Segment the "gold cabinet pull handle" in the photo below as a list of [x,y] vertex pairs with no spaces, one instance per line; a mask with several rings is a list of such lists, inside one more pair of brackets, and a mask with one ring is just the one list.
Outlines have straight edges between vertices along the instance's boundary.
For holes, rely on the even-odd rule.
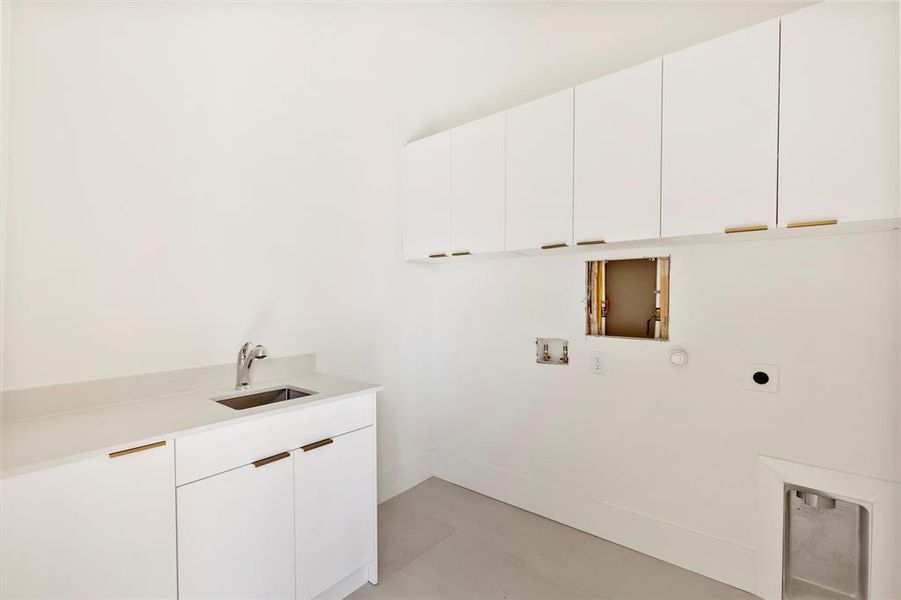
[[282,452],[275,455],[260,459],[252,463],[255,468],[258,468],[272,463],[286,458],[290,457],[290,452]]
[[311,443],[301,447],[304,452],[306,452],[320,448],[328,445],[333,443],[335,441],[331,438],[327,438],[325,439]]
[[751,226],[729,227],[724,230],[727,234],[744,232],[759,231],[767,230],[769,226],[765,225],[753,225]]
[[585,246],[605,244],[605,240],[587,240],[585,241],[581,241],[576,244],[578,246]]
[[542,250],[546,250],[569,247],[567,243],[554,243],[550,244],[542,245],[541,248]]
[[838,219],[828,219],[824,220],[808,221],[804,221],[794,222],[788,223],[787,228],[796,228],[809,227],[830,225],[834,225],[838,223]]
[[166,445],[166,440],[155,442],[149,444],[109,453],[109,458],[115,458],[139,452],[155,448],[161,447]]
[[453,252],[450,256],[468,256],[472,254],[470,251],[461,251],[457,252]]
[[447,254],[445,253],[436,253],[434,254],[429,254],[428,258],[440,258],[447,257]]

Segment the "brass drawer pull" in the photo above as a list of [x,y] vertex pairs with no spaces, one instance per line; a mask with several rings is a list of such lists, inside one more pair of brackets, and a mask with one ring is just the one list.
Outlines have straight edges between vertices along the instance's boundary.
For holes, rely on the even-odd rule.
[[725,233],[729,234],[734,233],[747,232],[768,230],[768,225],[754,225],[752,226],[730,227],[725,229]]
[[789,223],[786,228],[796,228],[809,227],[829,225],[834,225],[838,223],[838,219],[825,219],[827,220],[809,221],[802,221]]
[[586,240],[588,241],[583,241],[577,242],[576,246],[587,246],[605,244],[605,240]]
[[327,438],[301,447],[304,452],[307,452],[313,450],[332,444],[334,440],[331,438]]
[[115,452],[109,453],[109,458],[115,458],[139,452],[155,448],[165,446],[167,441],[163,440],[156,442]]
[[431,254],[427,257],[430,258],[440,258],[447,257],[447,254],[445,253],[434,253],[436,254]]
[[472,254],[470,251],[461,251],[457,252],[453,252],[450,256],[468,256]]
[[541,247],[542,250],[546,250],[562,248],[568,247],[568,243],[555,243],[551,244],[543,245]]
[[290,452],[281,452],[281,453],[268,457],[255,461],[252,463],[255,468],[258,468],[272,463],[286,458],[290,457]]

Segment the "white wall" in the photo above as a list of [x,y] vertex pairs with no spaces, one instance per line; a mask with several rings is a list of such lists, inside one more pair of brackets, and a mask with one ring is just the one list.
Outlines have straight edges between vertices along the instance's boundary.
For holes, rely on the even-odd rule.
[[[11,51],[11,5],[3,2],[0,6],[0,395],[4,387],[4,354],[3,350],[5,335],[5,322],[6,304],[5,295],[6,266],[8,191],[8,185],[9,175],[8,171],[9,131],[9,96]],[[2,402],[0,402],[0,411],[2,411]]]
[[[896,439],[901,441],[901,367],[896,367],[896,418],[897,428]],[[896,313],[901,315],[901,236],[899,236],[896,249],[898,259],[896,266],[897,280]],[[895,543],[896,548],[901,549],[901,506],[898,507],[897,529]],[[901,36],[899,36],[899,85],[901,85]],[[899,344],[901,346],[901,317],[897,319]],[[897,574],[897,587],[901,590],[901,569]],[[899,24],[899,34],[901,34],[901,9],[898,14]],[[901,159],[899,159],[899,183],[901,183]],[[899,138],[901,138],[901,125],[899,125]],[[899,195],[899,207],[901,207],[901,195]],[[901,114],[901,103],[899,103],[899,114]],[[895,480],[901,480],[901,473]],[[901,366],[901,356],[897,363]]]
[[[18,3],[12,9],[10,163],[0,165],[0,180],[9,175],[9,198],[0,209],[8,218],[0,374],[7,389],[227,362],[246,338],[265,343],[273,354],[317,351],[324,371],[381,382],[379,458],[385,497],[429,474],[429,451],[436,442],[440,460],[536,485],[686,531],[741,551],[754,548],[754,456],[761,453],[899,481],[901,407],[892,382],[898,359],[899,257],[897,233],[673,248],[672,343],[582,338],[583,255],[475,262],[437,268],[400,262],[400,210],[396,194],[399,150],[402,143],[784,12],[798,4],[744,3],[496,4]],[[778,362],[784,391],[777,396],[741,391],[738,371],[745,362]],[[535,366],[533,339],[540,335],[572,339],[573,364],[564,368]],[[588,375],[585,354],[591,347],[607,351],[609,375]],[[691,361],[681,372],[666,366],[667,349],[686,347]]]
[[400,262],[400,214],[396,192],[399,148],[407,141],[781,13],[798,4],[376,4],[16,2],[12,11],[10,200],[8,206],[6,297],[1,362],[4,389],[18,388],[226,362],[247,338],[266,344],[273,355],[317,351],[322,370],[380,382],[380,463],[387,495],[429,473],[432,348],[429,308],[431,269]]
[[385,27],[372,28],[373,10],[260,4],[22,3],[13,6],[12,137],[4,359],[6,389],[230,362],[245,339],[265,344],[273,356],[316,351],[323,371],[382,383],[380,461],[386,495],[430,473],[431,428],[428,398],[431,374],[427,271],[400,262],[400,216],[396,191],[397,155],[417,118],[395,100],[411,93],[412,82],[401,79],[403,39],[394,40]]
[[[753,550],[756,545],[757,455],[763,455],[901,482],[901,452],[897,427],[898,311],[898,231],[811,238],[718,244],[514,259],[441,266],[435,294],[437,474],[676,562],[753,590]],[[671,254],[671,342],[584,337],[584,261],[589,257],[615,258]],[[782,372],[779,395],[743,390],[745,363],[776,363]],[[571,365],[563,367],[535,364],[535,337],[569,338]],[[588,371],[588,351],[604,350],[609,373],[600,377]],[[685,348],[690,358],[682,370],[670,366],[666,357],[672,348]]]

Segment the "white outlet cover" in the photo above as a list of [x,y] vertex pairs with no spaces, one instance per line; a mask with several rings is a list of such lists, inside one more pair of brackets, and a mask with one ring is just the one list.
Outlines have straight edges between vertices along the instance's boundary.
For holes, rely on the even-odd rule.
[[[774,393],[779,393],[779,366],[771,364],[755,364],[749,363],[744,365],[744,389],[748,391]],[[759,383],[754,380],[754,375],[759,372],[765,373],[767,377],[766,383]]]
[[589,371],[594,374],[599,375],[606,375],[606,356],[604,352],[600,351],[591,351],[589,354]]

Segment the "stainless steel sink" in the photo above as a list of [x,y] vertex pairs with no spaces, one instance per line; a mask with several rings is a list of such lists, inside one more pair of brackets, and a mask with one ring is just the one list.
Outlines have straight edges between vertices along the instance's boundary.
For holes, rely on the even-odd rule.
[[241,410],[291,400],[308,396],[317,393],[293,387],[287,386],[285,387],[249,393],[236,394],[211,399],[217,402],[235,410]]

